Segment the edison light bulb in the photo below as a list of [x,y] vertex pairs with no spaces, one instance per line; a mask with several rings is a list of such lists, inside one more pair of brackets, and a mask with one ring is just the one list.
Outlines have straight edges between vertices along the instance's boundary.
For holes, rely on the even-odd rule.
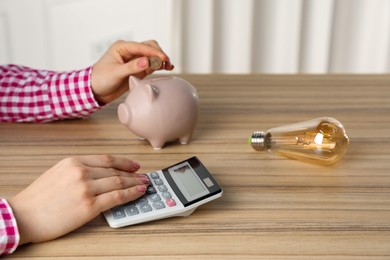
[[343,126],[338,120],[330,117],[322,117],[302,122],[269,129],[267,132],[255,131],[249,139],[249,142],[255,150],[260,151],[266,150],[272,152],[277,152],[289,158],[328,165],[334,164],[342,158],[346,151],[349,143],[349,139]]

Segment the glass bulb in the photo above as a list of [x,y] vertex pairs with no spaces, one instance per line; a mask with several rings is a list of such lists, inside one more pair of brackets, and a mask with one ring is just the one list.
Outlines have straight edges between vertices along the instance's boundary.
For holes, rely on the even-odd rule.
[[342,158],[346,151],[349,143],[349,139],[343,126],[338,120],[330,117],[322,117],[302,122],[273,128],[270,128],[267,132],[255,131],[249,139],[249,142],[256,151],[265,151],[276,152],[290,158],[304,161],[329,165],[334,164]]

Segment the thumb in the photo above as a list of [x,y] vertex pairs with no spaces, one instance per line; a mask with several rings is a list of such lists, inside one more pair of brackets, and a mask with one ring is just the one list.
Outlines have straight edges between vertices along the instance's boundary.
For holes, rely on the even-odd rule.
[[122,77],[127,77],[131,75],[137,74],[144,71],[149,68],[149,61],[147,57],[139,57],[141,58],[134,59],[122,65],[121,66],[120,73]]

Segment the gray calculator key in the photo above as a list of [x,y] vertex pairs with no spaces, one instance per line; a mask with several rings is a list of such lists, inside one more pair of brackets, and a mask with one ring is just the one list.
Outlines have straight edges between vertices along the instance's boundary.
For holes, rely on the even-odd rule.
[[164,199],[168,199],[173,197],[171,195],[168,191],[166,192],[162,192],[162,195]]
[[146,196],[143,196],[137,200],[137,203],[140,204],[148,203],[148,200]]
[[160,192],[164,192],[168,191],[168,188],[164,185],[159,185],[158,188]]
[[153,194],[158,192],[157,191],[154,187],[155,186],[148,186],[147,188],[147,192],[145,193],[149,194]]
[[134,206],[128,206],[130,207],[126,207],[125,210],[128,215],[131,216],[139,214],[139,210]]
[[157,185],[162,185],[163,183],[163,182],[161,178],[158,178],[154,180],[154,183]]
[[153,179],[155,179],[159,178],[159,174],[157,172],[153,172],[150,174]]
[[149,212],[153,210],[151,206],[149,204],[145,203],[140,205],[139,206],[140,210],[142,213]]
[[153,207],[157,210],[165,208],[165,204],[161,201],[157,201],[159,202],[154,202],[153,205]]
[[126,217],[126,215],[124,209],[120,208],[114,208],[116,209],[112,209],[111,211],[114,218],[114,219],[118,219]]
[[161,201],[161,197],[157,194],[152,194],[148,196],[148,197],[151,202],[154,202]]

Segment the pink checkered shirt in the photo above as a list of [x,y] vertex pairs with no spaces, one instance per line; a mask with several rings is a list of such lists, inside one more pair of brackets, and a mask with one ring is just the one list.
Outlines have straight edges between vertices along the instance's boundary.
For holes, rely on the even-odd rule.
[[99,105],[95,100],[90,86],[92,67],[82,70],[67,72],[58,72],[43,70],[38,70],[22,66],[15,65],[11,65],[0,66],[0,122],[45,122],[70,118],[82,118],[87,116],[99,109]]
[[[92,67],[83,70],[67,72],[58,72],[42,70],[36,70],[31,68],[15,65],[0,66],[0,122],[45,122],[62,119],[71,118],[79,118],[86,117],[100,108],[99,104],[95,101],[90,84]],[[11,208],[5,199],[0,199],[0,255],[12,253],[17,247],[20,240],[16,221]]]
[[20,239],[16,221],[11,208],[6,200],[0,198],[0,255],[7,254],[14,252],[18,245]]

